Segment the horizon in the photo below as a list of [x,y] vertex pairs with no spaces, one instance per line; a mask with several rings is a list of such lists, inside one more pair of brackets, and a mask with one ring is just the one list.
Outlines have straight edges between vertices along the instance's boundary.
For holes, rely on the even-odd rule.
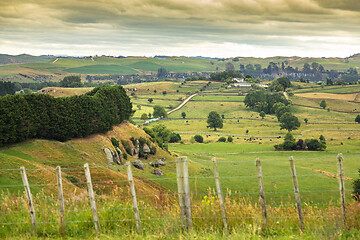
[[129,56],[121,55],[106,55],[102,54],[88,55],[73,55],[59,54],[55,55],[49,54],[43,54],[35,55],[27,53],[13,54],[4,53],[0,53],[0,55],[18,56],[25,55],[33,56],[37,57],[48,56],[52,56],[62,58],[60,57],[69,58],[76,58],[97,57],[113,57],[115,58],[122,57],[126,58],[131,57],[142,57],[146,58],[165,57],[174,57],[195,58],[201,58],[222,59],[243,58],[262,58],[260,59],[273,58],[279,57],[284,58],[292,58],[296,57],[303,58],[326,58],[324,59],[333,58],[349,58],[356,55],[360,55],[360,52],[356,53],[354,53],[348,56],[342,57],[337,56],[321,57],[300,56],[296,55],[290,56],[281,55],[277,55],[265,57],[242,56],[218,57],[213,57],[198,55],[200,56],[188,56],[182,55],[184,56],[172,55],[154,55],[150,56],[140,55],[127,55]]

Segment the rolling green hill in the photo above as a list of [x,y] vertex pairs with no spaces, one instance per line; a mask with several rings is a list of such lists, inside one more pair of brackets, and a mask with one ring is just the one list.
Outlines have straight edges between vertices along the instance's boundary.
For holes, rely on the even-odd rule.
[[[25,68],[30,72],[41,74],[70,74],[74,73],[83,74],[142,74],[151,72],[156,73],[159,67],[164,67],[171,72],[188,72],[192,71],[196,72],[207,71],[221,71],[225,70],[225,61],[213,59],[205,59],[185,57],[170,57],[165,59],[141,57],[132,57],[120,58],[101,56],[102,57],[70,58],[65,58],[51,59],[43,57],[38,57],[27,55],[10,56],[2,54],[0,60],[0,75],[4,76],[23,73]],[[301,69],[305,63],[311,63],[316,62],[322,64],[327,69],[332,69],[340,71],[345,71],[351,67],[356,68],[360,68],[360,59],[359,54],[346,58],[316,58],[288,57],[275,57],[263,58],[241,57],[226,60],[233,64],[236,70],[240,70],[240,64],[246,65],[249,64],[260,64],[263,68],[267,67],[270,62],[278,63],[285,62],[292,67]]]
[[51,60],[53,58],[47,57],[42,57],[32,56],[27,54],[15,55],[0,54],[0,65],[11,64],[29,63],[33,63],[37,62],[41,63],[45,63]]

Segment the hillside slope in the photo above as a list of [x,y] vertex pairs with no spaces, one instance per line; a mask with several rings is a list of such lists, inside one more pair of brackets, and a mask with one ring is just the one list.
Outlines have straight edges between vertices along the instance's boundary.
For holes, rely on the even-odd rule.
[[[57,192],[55,169],[56,165],[63,167],[64,195],[71,195],[75,192],[80,192],[86,189],[85,178],[83,167],[84,163],[89,163],[95,191],[99,193],[106,193],[118,188],[123,189],[122,193],[128,195],[128,187],[127,178],[126,170],[125,166],[109,165],[103,149],[106,148],[114,149],[110,140],[112,136],[119,140],[128,140],[132,137],[137,138],[142,137],[149,138],[147,134],[133,125],[127,122],[123,122],[104,134],[95,134],[84,138],[71,140],[66,142],[62,142],[36,139],[6,147],[0,148],[0,185],[11,185],[10,191],[15,193],[19,191],[23,191],[21,176],[18,170],[22,165],[26,167],[30,184],[34,193],[42,191],[53,193]],[[147,194],[152,193],[157,189],[161,189],[161,186],[152,181],[148,181],[137,185],[137,192],[140,194]],[[173,157],[168,153],[157,147],[157,151],[155,155],[150,155],[148,160],[142,160],[144,163],[157,160],[161,158],[166,162],[173,161]],[[147,164],[144,171],[133,168],[135,179],[137,179],[136,175],[158,177],[151,174],[152,168]],[[164,166],[163,172],[175,172],[172,166]],[[133,161],[133,157],[128,154],[128,160]],[[120,142],[120,147],[123,152],[124,149]],[[9,171],[3,169],[14,169]],[[106,182],[111,184],[103,184]]]

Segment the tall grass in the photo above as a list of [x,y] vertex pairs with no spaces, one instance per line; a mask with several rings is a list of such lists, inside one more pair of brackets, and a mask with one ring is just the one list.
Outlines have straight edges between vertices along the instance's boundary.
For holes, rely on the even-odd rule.
[[138,201],[143,231],[142,235],[137,235],[131,202],[127,189],[123,189],[115,187],[111,193],[106,195],[100,194],[96,196],[97,206],[101,229],[100,233],[95,233],[91,210],[86,192],[70,194],[65,201],[65,210],[66,232],[61,234],[59,219],[57,196],[43,191],[34,196],[36,215],[38,225],[36,234],[32,235],[30,218],[28,210],[26,197],[4,192],[0,196],[0,238],[27,238],[31,236],[58,238],[56,237],[81,238],[105,237],[109,238],[126,237],[142,239],[177,238],[185,239],[189,238],[206,239],[227,239],[232,238],[237,239],[286,237],[299,238],[333,239],[344,235],[355,239],[359,237],[360,213],[360,206],[355,202],[348,203],[346,229],[343,225],[340,207],[335,202],[324,205],[313,205],[309,203],[303,203],[305,229],[303,233],[299,230],[299,223],[295,204],[285,204],[281,202],[277,205],[267,206],[269,219],[265,226],[262,216],[262,211],[259,201],[254,201],[248,198],[241,197],[228,191],[225,198],[225,202],[230,233],[226,237],[223,227],[219,203],[214,190],[209,189],[207,195],[193,196],[192,201],[193,229],[187,233],[183,231],[179,215],[179,209],[176,195],[157,192],[152,195],[138,196]]

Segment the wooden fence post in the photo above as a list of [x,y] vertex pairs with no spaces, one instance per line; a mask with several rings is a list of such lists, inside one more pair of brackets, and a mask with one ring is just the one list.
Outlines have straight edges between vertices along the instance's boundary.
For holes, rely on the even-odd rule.
[[298,213],[299,216],[300,228],[302,232],[304,229],[303,215],[302,210],[301,203],[301,199],[299,191],[298,183],[297,179],[295,166],[294,162],[294,158],[291,156],[289,159],[292,175],[294,190]]
[[344,226],[346,229],[346,221],[345,196],[344,176],[343,163],[343,157],[342,153],[339,153],[337,157],[338,161],[339,173],[339,186],[341,203],[341,207],[343,220]]
[[188,162],[187,157],[183,157],[183,173],[184,179],[183,177],[184,184],[185,202],[186,223],[186,227],[188,230],[193,227],[191,226],[193,225],[192,220],[191,200],[191,196],[189,180],[188,166]]
[[62,167],[58,166],[56,168],[57,179],[58,193],[59,204],[60,222],[60,233],[64,233],[65,231],[65,214],[64,203],[63,188],[62,183],[61,168]]
[[136,195],[134,183],[131,167],[131,165],[129,161],[126,162],[128,178],[129,183],[130,191],[132,198],[133,211],[134,213],[136,224],[137,231],[140,235],[142,232],[141,223],[140,218]]
[[184,174],[183,167],[184,169],[183,160],[181,157],[176,157],[176,168],[177,178],[178,194],[179,198],[180,214],[180,218],[183,225],[186,221],[185,219],[186,217],[185,202],[185,198],[184,179]]
[[85,173],[88,189],[90,201],[94,224],[95,226],[95,230],[98,231],[100,230],[99,221],[96,206],[95,197],[92,184],[90,172],[88,163],[87,162],[84,166]]
[[264,189],[263,181],[262,170],[261,163],[259,158],[256,158],[256,165],[258,174],[259,190],[261,205],[262,207],[263,223],[265,226],[267,223],[267,216],[266,205]]
[[34,205],[30,189],[26,173],[25,167],[21,166],[23,167],[20,167],[22,178],[26,194],[28,200],[28,204],[31,218],[33,232],[36,234],[37,230],[36,218],[35,213]]
[[224,201],[221,187],[220,182],[218,169],[217,164],[215,156],[214,158],[212,158],[214,173],[215,182],[216,186],[217,193],[219,201],[220,208],[222,213],[222,217],[224,228],[225,233],[228,234],[228,229],[227,216]]

